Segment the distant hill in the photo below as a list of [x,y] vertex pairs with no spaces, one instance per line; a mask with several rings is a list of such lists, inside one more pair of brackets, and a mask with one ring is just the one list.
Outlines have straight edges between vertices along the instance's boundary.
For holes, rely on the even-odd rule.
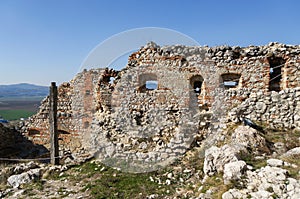
[[25,83],[19,83],[21,84],[2,85],[0,85],[0,99],[7,98],[27,98],[44,97],[48,95],[49,89],[47,86],[41,86]]

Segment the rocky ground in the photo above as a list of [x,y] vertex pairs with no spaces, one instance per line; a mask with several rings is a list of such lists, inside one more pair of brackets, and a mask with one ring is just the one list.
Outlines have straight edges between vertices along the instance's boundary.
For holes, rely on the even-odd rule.
[[58,166],[53,166],[36,162],[31,162],[16,164],[2,164],[0,175],[0,198],[200,198],[221,198],[225,199],[242,198],[290,198],[296,199],[300,198],[300,148],[299,140],[300,134],[299,130],[281,131],[275,131],[269,130],[261,132],[244,125],[229,124],[213,136],[215,141],[208,144],[204,140],[186,153],[184,157],[178,159],[168,167],[161,170],[142,174],[125,173],[115,168],[111,168],[93,159],[89,159],[79,162],[72,162]]

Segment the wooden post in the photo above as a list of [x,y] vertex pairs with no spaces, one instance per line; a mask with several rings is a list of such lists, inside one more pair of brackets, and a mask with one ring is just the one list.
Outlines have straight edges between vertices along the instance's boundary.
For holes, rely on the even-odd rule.
[[59,151],[58,140],[57,121],[57,87],[55,82],[53,82],[51,83],[50,92],[50,97],[49,101],[50,105],[49,116],[50,136],[50,158],[51,164],[56,165],[60,164],[59,163]]

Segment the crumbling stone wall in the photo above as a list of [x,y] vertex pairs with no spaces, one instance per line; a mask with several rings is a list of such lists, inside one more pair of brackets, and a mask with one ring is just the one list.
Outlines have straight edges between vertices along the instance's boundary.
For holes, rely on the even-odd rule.
[[270,73],[270,59],[279,58],[285,61],[281,68],[281,77],[280,88],[282,89],[299,87],[300,83],[299,73],[299,46],[291,46],[275,43],[271,43],[267,46],[252,46],[244,48],[237,47],[221,46],[212,48],[208,47],[192,47],[174,46],[165,48],[172,52],[184,56],[190,65],[186,69],[197,71],[204,78],[206,87],[205,92],[206,98],[211,100],[207,103],[212,104],[214,97],[219,93],[214,93],[215,89],[224,86],[222,79],[222,74],[239,74],[240,76],[239,83],[236,89],[229,89],[227,95],[231,95],[240,100],[245,99],[245,94],[249,95],[250,92],[262,91],[265,93],[269,91]]
[[229,119],[236,122],[242,117],[250,119],[260,124],[267,125],[266,128],[277,129],[283,129],[300,128],[300,87],[296,88],[286,89],[278,93],[273,91],[266,94],[264,94],[261,92],[251,94],[250,97],[238,106],[232,109],[229,113]]
[[[86,71],[86,70],[81,73],[77,74],[75,78],[68,83],[64,83],[58,87],[58,104],[57,113],[58,121],[59,141],[60,149],[62,150],[72,151],[81,154],[86,153],[83,143],[89,142],[85,139],[89,139],[89,128],[93,118],[93,114],[105,104],[105,102],[101,96],[106,96],[107,89],[99,89],[99,85],[108,84],[106,78],[110,72],[112,77],[116,75],[113,70],[101,69],[93,69],[95,70]],[[49,124],[48,116],[49,114],[49,97],[46,97],[42,102],[37,114],[31,117],[25,124],[22,129],[23,134],[35,143],[44,145],[49,148],[50,147]]]
[[[57,115],[59,119],[58,122],[58,127],[60,134],[60,138],[70,137],[69,134],[72,134],[72,138],[76,136],[76,128],[74,124],[72,119],[72,115],[73,111],[71,105],[72,104],[71,99],[71,95],[73,94],[72,90],[72,86],[68,83],[63,83],[58,89],[58,100]],[[49,120],[48,122],[49,114],[49,97],[46,97],[42,102],[40,107],[38,113],[29,119],[29,120],[23,128],[25,131],[25,135],[31,139],[34,143],[41,144],[45,145],[49,147],[50,140],[49,133]],[[68,142],[67,140],[64,141]]]
[[[182,154],[188,149],[193,139],[192,132],[197,132],[198,121],[195,116],[198,105],[196,95],[192,89],[189,81],[194,74],[189,71],[181,70],[186,63],[182,56],[168,56],[160,55],[160,49],[154,46],[150,46],[140,51],[148,50],[151,54],[145,58],[141,66],[136,65],[131,67],[127,67],[121,77],[117,82],[111,95],[111,107],[107,107],[105,112],[100,110],[95,114],[92,136],[92,150],[96,152],[99,158],[104,159],[109,164],[111,160],[115,165],[117,161],[121,165],[128,159],[132,161],[135,166],[134,168],[143,170],[154,169],[153,166],[158,162],[168,162],[170,158],[173,159]],[[145,85],[147,81],[157,81],[158,84],[156,89],[152,90]],[[143,162],[142,166],[138,162]]]
[[[100,158],[112,157],[117,158],[123,157],[138,160],[145,158],[150,161],[157,161],[156,157],[168,158],[184,152],[192,142],[193,135],[198,133],[200,126],[204,126],[201,115],[215,114],[216,117],[226,117],[228,112],[233,108],[238,106],[255,93],[259,93],[263,96],[275,95],[270,90],[283,91],[300,87],[300,46],[295,46],[273,43],[266,46],[250,46],[245,48],[225,46],[211,47],[203,46],[190,47],[177,45],[161,47],[152,42],[148,44],[130,56],[126,67],[121,71],[115,71],[111,69],[98,69],[86,70],[80,73],[68,83],[62,84],[59,88],[58,118],[61,143],[62,148],[78,153],[97,153]],[[38,113],[28,121],[23,129],[25,134],[35,142],[48,146],[49,141],[48,122],[48,99],[45,98]],[[157,88],[153,89],[146,87],[149,81],[157,82]],[[283,126],[294,127],[300,123],[293,122]],[[291,95],[290,103],[295,100],[296,95]],[[260,98],[248,105],[256,105]],[[283,99],[277,103],[286,103]],[[282,119],[286,116],[294,113],[287,113]],[[265,121],[271,121],[271,116]]]

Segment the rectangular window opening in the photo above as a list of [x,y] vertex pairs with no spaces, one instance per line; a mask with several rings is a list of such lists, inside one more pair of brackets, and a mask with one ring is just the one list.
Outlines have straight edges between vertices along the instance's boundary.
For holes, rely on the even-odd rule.
[[270,67],[269,75],[270,75],[269,85],[269,89],[270,91],[274,91],[279,92],[282,88],[282,69],[284,64],[287,61],[280,57],[271,57],[269,58],[268,59]]
[[158,88],[158,81],[150,80],[151,81],[146,81],[146,85],[144,86],[146,86],[146,90],[157,90]]
[[224,74],[220,77],[222,77],[222,85],[223,85],[225,89],[236,88],[239,86],[239,82],[240,82],[241,75],[239,74],[227,73],[229,74]]

